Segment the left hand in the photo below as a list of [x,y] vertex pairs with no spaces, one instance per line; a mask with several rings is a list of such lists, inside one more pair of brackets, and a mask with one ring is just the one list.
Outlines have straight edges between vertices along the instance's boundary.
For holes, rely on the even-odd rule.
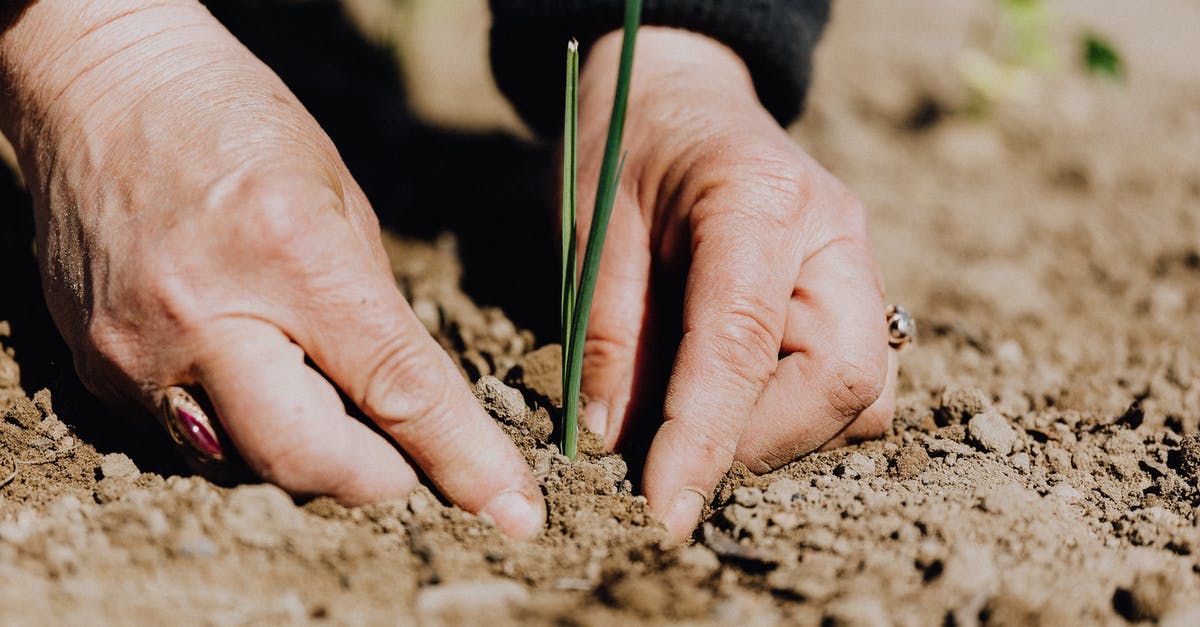
[[[590,399],[582,419],[612,447],[635,430],[639,405],[662,390],[644,390],[641,372],[673,355],[656,337],[664,320],[672,321],[681,337],[666,387],[662,418],[646,457],[643,488],[651,506],[677,542],[690,534],[714,487],[736,458],[758,472],[774,469],[812,450],[882,435],[894,413],[895,360],[889,349],[881,275],[869,249],[864,208],[835,178],[809,157],[759,103],[747,67],[733,51],[702,35],[673,29],[644,26],[639,33],[625,144],[629,152],[607,238],[585,345],[583,392]],[[615,31],[595,43],[581,74],[579,246],[585,245],[618,64],[621,35]]]

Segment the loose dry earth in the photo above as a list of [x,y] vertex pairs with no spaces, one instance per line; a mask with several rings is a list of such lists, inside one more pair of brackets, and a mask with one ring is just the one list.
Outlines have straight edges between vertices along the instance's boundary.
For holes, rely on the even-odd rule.
[[[454,243],[394,241],[397,277],[425,324],[460,362],[480,398],[523,449],[551,504],[548,530],[531,544],[507,541],[488,524],[421,491],[404,501],[348,510],[324,499],[298,505],[272,486],[218,487],[150,454],[166,440],[119,424],[80,392],[39,303],[27,240],[6,236],[0,276],[0,342],[17,349],[0,355],[0,622],[20,624],[105,622],[268,623],[649,623],[890,625],[1200,623],[1200,123],[1198,5],[1184,0],[1139,3],[1073,0],[1054,3],[1064,45],[1083,24],[1111,34],[1128,58],[1130,79],[1121,85],[1094,82],[1065,67],[1047,77],[1035,103],[1001,105],[981,119],[954,113],[965,103],[954,60],[991,20],[988,2],[839,0],[835,22],[819,54],[816,86],[797,139],[859,194],[872,211],[874,239],[894,298],[919,315],[921,342],[903,354],[898,418],[890,435],[879,441],[808,457],[766,477],[735,468],[715,496],[710,515],[688,548],[660,548],[660,530],[629,483],[622,459],[593,450],[571,465],[547,446],[556,389],[556,346],[543,346],[496,309],[478,308],[462,290]],[[24,207],[5,208],[5,220],[20,223]]]

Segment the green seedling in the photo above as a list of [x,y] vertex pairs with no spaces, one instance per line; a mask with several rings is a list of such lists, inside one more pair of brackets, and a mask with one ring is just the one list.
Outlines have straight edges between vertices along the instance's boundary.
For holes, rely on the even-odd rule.
[[[991,51],[972,49],[964,51],[959,61],[960,72],[973,97],[968,109],[978,113],[987,111],[995,102],[1012,101],[1030,104],[1036,103],[1039,85],[1044,75],[1062,65],[1053,45],[1054,19],[1044,0],[997,0],[999,23],[996,33],[998,40]],[[1093,76],[1120,81],[1125,74],[1120,54],[1110,42],[1092,33],[1088,33],[1079,38],[1083,69]]]
[[1124,78],[1124,65],[1121,57],[1114,46],[1106,39],[1094,33],[1087,33],[1081,38],[1082,60],[1085,68],[1092,76],[1118,81]]
[[581,270],[577,268],[576,252],[578,99],[579,69],[578,43],[568,44],[564,131],[562,218],[562,294],[561,300],[563,397],[562,451],[571,460],[576,459],[578,447],[578,415],[584,341],[607,228],[611,215],[624,162],[621,149],[637,31],[640,23],[642,0],[626,0],[623,37],[616,88],[589,233]]

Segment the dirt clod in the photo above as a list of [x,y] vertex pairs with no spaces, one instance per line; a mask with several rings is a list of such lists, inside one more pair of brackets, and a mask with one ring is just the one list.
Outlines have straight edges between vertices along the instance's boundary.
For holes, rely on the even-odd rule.
[[1006,419],[997,412],[987,411],[972,417],[968,423],[967,428],[968,438],[970,442],[986,452],[992,452],[1002,455],[1007,455],[1012,451],[1018,437],[1016,431],[1011,427]]

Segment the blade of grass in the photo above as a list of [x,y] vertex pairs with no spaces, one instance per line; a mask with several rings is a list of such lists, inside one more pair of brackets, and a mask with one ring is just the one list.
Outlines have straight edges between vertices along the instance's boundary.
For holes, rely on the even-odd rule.
[[642,0],[626,0],[623,38],[617,82],[588,241],[585,253],[570,333],[571,343],[567,364],[569,373],[564,393],[564,414],[563,453],[573,461],[577,455],[578,437],[578,406],[582,369],[583,348],[594,290],[606,233],[624,163],[621,146],[625,122],[637,31],[640,24]]
[[572,40],[568,45],[565,107],[564,120],[562,201],[562,269],[561,300],[562,366],[563,390],[567,388],[572,322],[576,298],[577,280],[576,242],[577,190],[577,152],[579,64],[578,41]]

